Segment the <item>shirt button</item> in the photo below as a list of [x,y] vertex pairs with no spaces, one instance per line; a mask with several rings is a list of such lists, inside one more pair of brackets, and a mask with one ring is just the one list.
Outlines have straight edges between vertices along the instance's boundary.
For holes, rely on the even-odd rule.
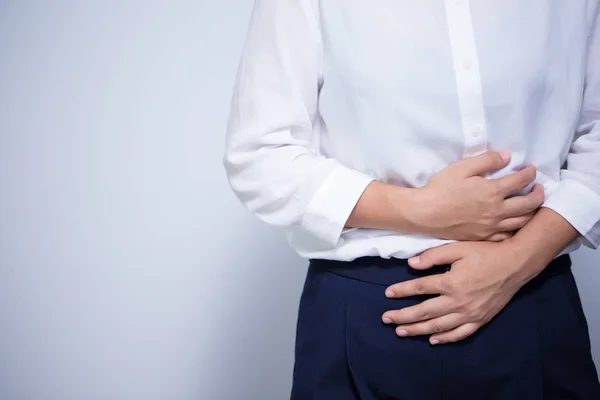
[[471,68],[472,64],[470,60],[468,59],[464,59],[462,65],[465,70],[469,70]]
[[473,137],[477,138],[478,137],[481,135],[480,129],[478,128],[474,128],[471,133]]

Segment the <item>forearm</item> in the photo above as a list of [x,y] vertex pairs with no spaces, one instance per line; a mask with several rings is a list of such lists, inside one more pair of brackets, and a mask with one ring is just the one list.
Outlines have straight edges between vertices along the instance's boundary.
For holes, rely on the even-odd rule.
[[445,239],[462,240],[504,240],[511,232],[521,228],[528,222],[533,213],[544,201],[544,194],[542,189],[536,185],[530,193],[515,199],[506,199],[529,185],[535,178],[536,173],[535,168],[529,167],[499,179],[489,180],[480,178],[481,174],[501,168],[510,159],[498,153],[488,152],[476,157],[462,160],[437,173],[425,186],[416,188],[407,188],[375,181],[369,183],[358,200],[353,203],[353,209],[345,219],[345,227],[392,230],[401,232],[427,235]]
[[392,230],[410,233],[423,233],[411,216],[415,214],[415,196],[418,189],[406,188],[390,184],[386,184],[378,181],[373,181],[367,187],[358,201],[346,223],[346,227],[351,228],[358,228]]
[[577,230],[559,214],[552,210],[547,208],[541,208],[528,224],[517,232],[513,238],[507,240],[507,245],[511,246],[513,252],[520,260],[519,264],[519,269],[516,273],[520,280],[525,283],[533,278],[538,274],[563,250],[579,236]]

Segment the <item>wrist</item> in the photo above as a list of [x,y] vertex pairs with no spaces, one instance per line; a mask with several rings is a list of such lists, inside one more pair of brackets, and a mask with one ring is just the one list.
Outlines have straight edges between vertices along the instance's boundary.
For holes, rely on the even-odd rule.
[[513,237],[508,239],[501,243],[503,247],[502,256],[510,261],[511,276],[522,285],[534,278],[552,261],[552,257],[548,258],[548,255],[543,252],[537,251],[535,246],[533,246],[527,241],[522,240],[517,234]]
[[506,241],[506,245],[513,249],[513,256],[517,260],[517,264],[520,268],[519,275],[524,279],[531,279],[541,272],[556,256],[578,237],[579,233],[575,229],[570,223],[557,213],[547,208],[541,208],[536,214],[530,222],[524,227],[519,230],[514,237]]
[[392,185],[392,189],[389,191],[388,204],[392,211],[391,213],[393,224],[396,230],[409,233],[426,233],[423,228],[423,218],[421,218],[428,208],[427,203],[423,197],[420,189],[416,188],[409,188]]

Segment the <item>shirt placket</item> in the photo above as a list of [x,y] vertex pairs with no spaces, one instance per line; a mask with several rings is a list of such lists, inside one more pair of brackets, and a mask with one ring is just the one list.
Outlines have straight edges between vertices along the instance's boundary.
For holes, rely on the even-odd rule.
[[469,0],[446,0],[446,11],[450,43],[451,46],[457,90],[464,140],[464,158],[471,157],[482,153],[488,150],[487,128],[485,118],[479,62],[475,40]]

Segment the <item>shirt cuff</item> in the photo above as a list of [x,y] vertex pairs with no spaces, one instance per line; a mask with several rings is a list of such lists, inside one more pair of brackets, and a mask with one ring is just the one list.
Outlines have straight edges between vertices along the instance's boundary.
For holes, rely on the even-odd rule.
[[355,170],[340,165],[328,175],[310,201],[301,222],[301,227],[317,239],[317,243],[313,243],[311,247],[321,250],[336,248],[341,242],[340,237],[348,219],[367,186],[375,179]]
[[558,213],[570,223],[582,236],[583,244],[590,248],[597,249],[600,244],[600,196],[580,182],[570,179],[563,179],[555,189],[548,195],[543,207],[551,209]]

